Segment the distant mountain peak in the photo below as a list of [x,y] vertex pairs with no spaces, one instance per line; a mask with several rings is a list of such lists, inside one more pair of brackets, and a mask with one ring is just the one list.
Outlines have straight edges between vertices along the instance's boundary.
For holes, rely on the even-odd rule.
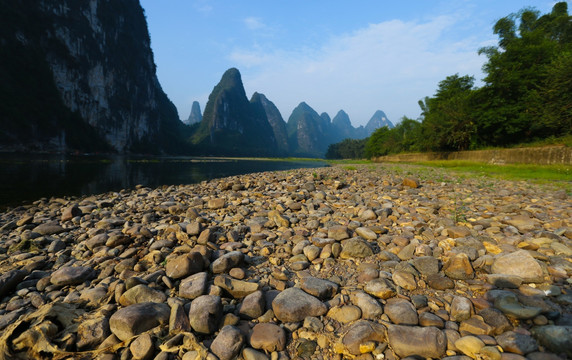
[[202,120],[202,115],[200,107],[200,104],[196,101],[194,101],[192,105],[191,112],[188,118],[184,123],[188,125],[192,125],[196,123],[200,123]]
[[[231,68],[224,73],[220,81],[214,88],[210,95],[203,115],[203,119],[199,127],[192,137],[192,142],[204,152],[217,155],[234,155],[267,156],[277,153],[277,147],[275,137],[265,111],[259,103],[253,104],[247,99],[239,71],[235,68]],[[257,94],[257,98],[262,99],[263,95]]]
[[377,110],[370,119],[365,127],[366,130],[368,135],[366,136],[370,136],[375,130],[384,126],[386,126],[390,129],[394,127],[393,123],[388,119],[386,114],[382,111],[381,110]]
[[332,123],[335,127],[342,129],[347,129],[352,128],[352,125],[348,114],[343,110],[339,110],[335,117],[333,118]]

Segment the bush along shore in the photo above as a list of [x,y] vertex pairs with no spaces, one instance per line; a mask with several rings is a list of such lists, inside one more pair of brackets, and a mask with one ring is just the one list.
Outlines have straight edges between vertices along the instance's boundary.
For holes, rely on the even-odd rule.
[[260,173],[227,178],[191,185],[133,189],[81,198],[44,199],[0,213],[0,359],[220,359],[394,359],[410,357],[507,360],[572,358],[572,202],[567,192],[527,183],[474,177],[461,179],[441,170],[419,175],[413,166],[405,173],[396,173],[379,164]]

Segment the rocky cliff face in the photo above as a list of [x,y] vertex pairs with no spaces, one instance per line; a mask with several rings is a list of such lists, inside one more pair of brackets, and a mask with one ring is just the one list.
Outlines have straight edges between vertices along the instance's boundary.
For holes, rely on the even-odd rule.
[[276,145],[281,155],[287,156],[289,154],[288,137],[286,127],[286,123],[283,119],[281,114],[273,102],[267,99],[265,95],[255,92],[250,101],[254,106],[261,106],[272,129],[276,141]]
[[[93,0],[87,1],[65,0],[41,0],[35,1],[13,0],[2,1],[0,42],[10,50],[7,54],[25,59],[24,64],[14,59],[3,59],[0,65],[0,73],[11,75],[8,84],[23,96],[18,101],[26,103],[27,109],[2,105],[9,110],[6,128],[2,129],[11,142],[24,148],[41,144],[49,149],[55,138],[58,148],[75,148],[74,144],[81,143],[86,131],[93,135],[84,140],[92,143],[91,147],[111,149],[120,152],[151,152],[174,151],[181,143],[181,124],[176,110],[163,91],[157,79],[147,26],[143,10],[137,0]],[[46,80],[35,90],[30,76],[30,69]],[[46,103],[45,95],[53,101]],[[62,115],[66,120],[57,119]]]
[[200,105],[197,101],[193,101],[191,109],[191,112],[188,118],[185,122],[186,125],[191,125],[202,122],[202,115],[200,107]]
[[226,71],[211,93],[204,112],[202,121],[197,131],[193,134],[192,141],[203,153],[217,155],[227,155],[264,156],[275,155],[277,148],[275,137],[271,126],[262,107],[251,104],[247,99],[241,78],[240,72],[233,68]]
[[352,138],[352,139],[361,137],[357,133],[357,129],[352,126],[350,119],[348,115],[344,110],[340,110],[332,120],[332,125],[336,131],[336,135],[337,141],[344,140],[342,139]]
[[330,142],[335,142],[328,138],[331,132],[329,127],[328,118],[321,117],[317,112],[304,102],[302,102],[294,109],[287,123],[288,140],[292,155],[296,156],[311,157],[323,157]]
[[384,112],[378,109],[370,119],[365,127],[366,132],[367,132],[366,136],[370,136],[375,130],[384,126],[386,126],[390,129],[394,127],[393,123],[389,120]]

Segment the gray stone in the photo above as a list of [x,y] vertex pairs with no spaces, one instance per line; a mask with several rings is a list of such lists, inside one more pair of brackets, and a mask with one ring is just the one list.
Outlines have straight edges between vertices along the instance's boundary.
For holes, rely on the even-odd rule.
[[180,282],[179,289],[179,295],[184,298],[193,299],[205,294],[207,286],[208,276],[208,272],[201,272],[190,276],[184,279]]
[[339,241],[342,240],[346,239],[349,237],[348,232],[348,230],[346,226],[339,225],[335,225],[328,228],[328,238],[331,238]]
[[471,300],[465,297],[460,296],[456,296],[452,299],[450,313],[451,320],[459,322],[470,318],[473,312],[473,306]]
[[369,295],[360,291],[358,292],[353,292],[350,296],[352,303],[359,307],[362,312],[362,318],[372,320],[378,317],[383,313],[383,309],[380,303],[375,299]]
[[408,301],[404,299],[397,298],[393,298],[388,300],[384,308],[384,312],[385,312],[394,324],[413,325],[418,325],[418,315],[416,310],[414,306]]
[[168,261],[165,268],[166,272],[166,275],[173,279],[177,279],[186,277],[202,271],[204,264],[203,258],[201,254],[197,252],[191,252],[191,253],[183,255],[178,256]]
[[432,326],[436,327],[440,329],[443,329],[445,324],[442,318],[432,313],[428,312],[423,312],[418,316],[419,318],[419,325],[425,327]]
[[167,304],[161,303],[140,303],[120,309],[113,314],[109,320],[111,332],[118,338],[123,341],[127,340],[134,336],[160,325],[164,325],[168,324],[170,313],[170,308]]
[[81,216],[82,214],[81,210],[77,204],[76,204],[69,206],[63,210],[62,211],[62,216],[61,218],[62,222],[70,220],[77,216]]
[[346,240],[342,243],[342,249],[340,254],[340,258],[345,259],[362,258],[367,257],[373,255],[373,251],[368,243],[358,238],[354,238]]
[[265,311],[265,297],[262,291],[258,290],[246,296],[241,303],[239,307],[239,315],[244,318],[249,319],[255,319],[263,315]]
[[511,293],[507,293],[509,294],[504,294],[496,298],[494,302],[494,306],[501,311],[506,315],[518,319],[531,319],[535,317],[541,313],[542,309],[538,307],[526,306],[520,303],[517,296]]
[[171,306],[171,311],[169,321],[169,333],[186,332],[190,331],[191,329],[189,318],[184,309],[183,305],[175,301]]
[[310,276],[308,276],[301,279],[300,284],[301,289],[309,294],[319,298],[319,299],[324,300],[332,298],[336,293],[338,289],[338,285],[330,281]]
[[308,294],[302,290],[297,288],[288,288],[276,296],[272,303],[272,307],[276,317],[283,322],[298,322],[304,320],[305,317],[310,316],[320,316],[326,313],[327,307],[320,300],[313,296]]
[[513,327],[510,322],[507,318],[500,310],[493,308],[486,308],[479,311],[478,314],[482,317],[485,322],[493,328],[493,334],[498,335],[513,329]]
[[506,254],[501,254],[497,256],[491,268],[491,273],[496,274],[514,275],[522,278],[524,282],[543,282],[543,272],[541,267],[537,261],[532,257],[528,251],[524,250],[520,250],[515,252]]
[[189,321],[191,326],[194,331],[203,334],[213,334],[218,328],[222,315],[223,306],[219,296],[211,295],[204,295],[192,300],[189,312]]
[[385,327],[378,323],[366,320],[360,320],[351,325],[347,332],[342,339],[342,342],[348,352],[354,355],[360,355],[360,345],[368,341],[373,341],[379,343],[383,342],[385,339]]
[[162,303],[166,301],[167,297],[164,292],[157,290],[151,288],[144,284],[140,284],[131,288],[122,294],[120,298],[119,303],[123,306],[127,306],[139,303],[151,302],[158,303]]
[[532,328],[532,334],[542,346],[557,354],[564,353],[570,358],[572,358],[572,326],[566,326],[548,325],[546,326],[540,326]]
[[515,354],[525,355],[531,352],[538,350],[538,345],[535,339],[531,336],[519,333],[513,331],[509,331],[495,337],[498,343],[503,349],[506,352],[517,353]]
[[27,273],[26,271],[18,269],[14,269],[6,272],[0,276],[0,299],[1,299],[11,293],[22,280],[26,277]]
[[387,333],[389,344],[395,353],[402,358],[409,356],[419,356],[427,358],[441,358],[445,354],[447,346],[447,340],[445,334],[440,330],[434,327],[422,327],[398,325],[389,325]]
[[251,346],[255,349],[261,349],[267,352],[279,351],[283,351],[286,347],[287,340],[285,331],[280,326],[270,323],[260,323],[254,326],[250,339]]
[[76,267],[67,266],[61,268],[54,272],[51,276],[51,283],[57,286],[75,285],[83,283],[83,282],[94,278],[96,274],[91,267],[80,266]]
[[427,276],[437,274],[439,270],[439,260],[432,256],[421,256],[423,257],[418,257],[411,260],[412,265],[414,266],[416,270],[423,275]]
[[134,360],[150,360],[154,353],[154,347],[153,340],[148,332],[140,335],[130,344],[129,348]]
[[63,227],[58,224],[54,222],[48,222],[50,223],[45,223],[38,226],[33,229],[32,231],[37,233],[41,235],[52,235],[61,233],[67,231]]
[[214,280],[214,284],[229,293],[232,297],[237,298],[242,298],[258,290],[260,286],[258,283],[250,282],[234,279],[227,275],[218,275]]
[[211,265],[211,269],[214,274],[226,273],[231,269],[238,266],[244,259],[244,254],[239,251],[232,251],[225,254],[216,259]]
[[210,347],[210,351],[217,356],[219,360],[232,360],[239,354],[242,347],[244,343],[244,337],[241,333],[239,329],[230,325],[228,325],[223,327],[213,341]]
[[378,278],[370,281],[366,284],[364,288],[365,292],[378,298],[387,299],[393,297],[396,293],[394,288],[392,284],[386,279],[382,278]]
[[453,280],[439,273],[427,276],[427,284],[432,288],[438,290],[445,290],[454,288],[455,285]]
[[78,340],[77,346],[81,349],[88,349],[95,348],[99,345],[111,334],[109,322],[109,319],[105,317],[101,318],[84,320],[80,323],[77,330]]
[[333,319],[339,322],[344,324],[352,322],[361,318],[362,313],[360,308],[354,305],[345,305],[340,307],[334,307],[329,310],[327,314],[328,317]]

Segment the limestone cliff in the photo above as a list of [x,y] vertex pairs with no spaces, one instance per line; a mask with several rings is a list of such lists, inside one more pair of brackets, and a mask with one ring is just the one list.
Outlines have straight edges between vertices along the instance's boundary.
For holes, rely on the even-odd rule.
[[197,147],[201,153],[209,155],[256,156],[271,156],[277,154],[277,146],[272,128],[262,107],[251,104],[246,96],[240,73],[237,69],[231,68],[224,73],[220,81],[214,88],[209,97],[200,125],[192,137],[192,141]]
[[331,134],[330,123],[328,123],[329,116],[326,118],[321,116],[305,102],[302,102],[294,109],[287,123],[288,140],[291,151],[294,156],[313,157],[323,157],[329,144],[336,141],[331,141]]
[[282,156],[287,156],[289,152],[288,141],[288,137],[286,127],[286,123],[278,109],[273,102],[267,99],[265,95],[255,92],[251,99],[251,104],[262,107],[265,113],[267,119],[272,128],[277,147]]
[[185,122],[185,124],[190,125],[192,125],[196,123],[200,123],[202,120],[202,115],[200,107],[200,105],[197,101],[193,101],[191,109],[191,112],[188,118]]
[[183,129],[176,109],[163,91],[158,81],[144,11],[137,0],[36,0],[2,0],[0,8],[0,43],[5,51],[0,58],[0,84],[0,109],[3,117],[0,142],[8,149],[61,151],[74,150],[133,152],[173,152],[181,149]]

